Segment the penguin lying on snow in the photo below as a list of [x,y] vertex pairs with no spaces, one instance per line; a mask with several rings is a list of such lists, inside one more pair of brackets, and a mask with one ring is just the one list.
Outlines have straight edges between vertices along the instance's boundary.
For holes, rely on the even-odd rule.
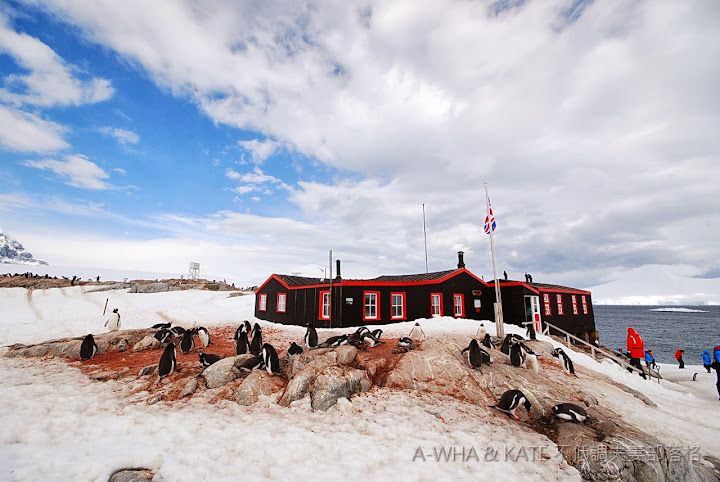
[[318,336],[316,330],[312,324],[308,323],[307,325],[307,330],[304,338],[305,344],[308,348],[314,348],[318,346]]
[[84,339],[81,345],[80,350],[80,356],[81,360],[85,361],[93,357],[98,351],[98,347],[96,343],[92,334],[88,334]]
[[551,408],[552,413],[557,417],[561,419],[580,423],[584,422],[588,417],[586,410],[582,407],[571,403],[562,403],[556,405]]
[[280,374],[280,367],[279,358],[276,351],[272,345],[268,343],[265,343],[262,348],[262,360],[268,373],[271,375],[276,375]]
[[478,368],[485,364],[491,364],[491,359],[489,354],[479,346],[478,341],[474,339],[470,342],[469,346],[461,351],[461,355],[468,351],[468,360],[470,364],[473,368]]
[[288,355],[293,355],[302,354],[303,352],[303,348],[298,345],[294,342],[293,341],[288,349]]
[[496,405],[491,406],[491,408],[495,408],[509,414],[510,415],[519,420],[519,416],[514,413],[520,405],[524,405],[529,415],[530,414],[531,404],[525,395],[519,390],[507,390],[501,397],[499,401]]
[[220,356],[215,354],[205,353],[199,352],[199,362],[201,366],[206,368],[220,360],[221,358]]
[[563,349],[558,347],[551,352],[552,356],[559,358],[562,360],[564,368],[567,374],[577,377],[574,370],[574,365],[572,361],[569,357],[564,351]]
[[159,362],[158,369],[159,380],[161,380],[165,377],[169,375],[175,370],[176,366],[176,361],[175,344],[171,342],[164,350]]

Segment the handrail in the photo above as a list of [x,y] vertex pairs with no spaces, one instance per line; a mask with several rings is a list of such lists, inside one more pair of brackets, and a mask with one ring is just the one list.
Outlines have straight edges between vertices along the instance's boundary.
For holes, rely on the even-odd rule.
[[[571,347],[570,338],[590,348],[593,359],[597,360],[596,351],[617,362],[622,366],[627,369],[633,370],[639,373],[645,373],[645,369],[638,370],[638,368],[631,365],[622,358],[620,358],[615,354],[599,347],[597,347],[550,323],[543,321],[545,327],[541,334],[550,336],[550,328],[564,334],[567,346]],[[657,378],[658,382],[662,378],[659,371],[653,370],[648,367],[647,369],[648,375],[652,378],[653,376]]]

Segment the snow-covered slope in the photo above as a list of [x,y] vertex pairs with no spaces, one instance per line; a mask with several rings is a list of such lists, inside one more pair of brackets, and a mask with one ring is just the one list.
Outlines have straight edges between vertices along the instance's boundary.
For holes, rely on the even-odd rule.
[[9,263],[23,265],[47,265],[48,263],[44,261],[35,259],[31,253],[27,252],[21,243],[3,232],[2,228],[0,226],[0,263]]

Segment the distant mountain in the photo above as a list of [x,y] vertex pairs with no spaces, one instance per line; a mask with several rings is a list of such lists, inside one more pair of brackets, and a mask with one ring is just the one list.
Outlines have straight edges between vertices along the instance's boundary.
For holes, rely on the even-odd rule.
[[38,265],[47,265],[48,263],[44,261],[35,259],[32,254],[26,251],[25,250],[21,243],[4,233],[0,226],[0,263],[5,264]]

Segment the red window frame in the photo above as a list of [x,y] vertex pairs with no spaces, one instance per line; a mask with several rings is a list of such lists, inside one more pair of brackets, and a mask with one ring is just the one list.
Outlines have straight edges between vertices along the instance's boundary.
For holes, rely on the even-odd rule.
[[545,293],[543,295],[543,299],[545,316],[552,316],[551,309],[549,294]]
[[[319,292],[319,310],[318,315],[319,313],[318,320],[329,320],[331,317],[331,312],[332,306],[331,308],[330,291],[328,290],[323,290]],[[329,297],[328,298],[328,303],[327,307],[328,311],[327,317],[324,313],[325,307],[325,296]]]
[[[278,293],[277,297],[277,301],[276,310],[279,313],[286,313],[287,305],[287,293]],[[282,299],[283,301],[282,306],[283,308],[281,310],[281,304],[280,300]]]
[[[453,293],[453,311],[455,317],[465,317],[464,299],[464,295],[461,293]],[[461,302],[458,304],[458,300]],[[457,311],[459,307],[459,312]]]
[[562,296],[561,294],[556,294],[556,298],[558,313],[558,315],[564,315],[564,311],[563,307]]
[[[431,293],[430,296],[431,313],[431,317],[437,316],[440,317],[444,316],[443,313],[443,298],[442,293]],[[434,313],[434,308],[433,299],[436,295],[437,296],[439,301],[439,313]]]
[[583,314],[588,314],[588,307],[587,300],[585,295],[582,295],[581,298],[582,306],[583,310]]
[[[379,304],[380,298],[380,291],[363,291],[363,319],[364,321],[368,320],[372,321],[373,320],[380,320],[380,308]],[[367,302],[367,295],[371,295],[369,294],[375,295],[375,316],[367,316],[367,310],[368,305]]]
[[[391,320],[403,320],[407,319],[406,306],[406,292],[390,292],[391,312]],[[399,316],[395,315],[394,310],[395,306],[394,301],[395,296],[401,296],[401,304],[402,314]]]
[[267,309],[267,293],[261,293],[260,295],[259,293],[258,311],[265,312]]
[[578,315],[578,308],[576,295],[571,295],[572,307],[573,313],[574,315]]

